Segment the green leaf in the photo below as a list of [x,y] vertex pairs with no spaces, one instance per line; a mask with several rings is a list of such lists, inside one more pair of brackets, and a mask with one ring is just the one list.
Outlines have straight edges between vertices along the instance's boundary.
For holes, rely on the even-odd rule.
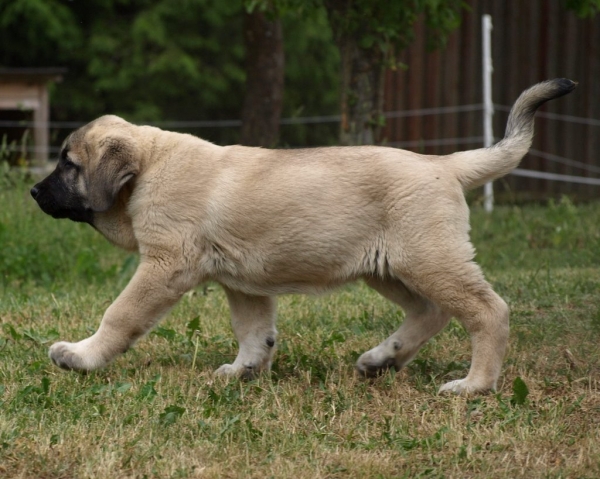
[[219,433],[219,436],[224,436],[230,433],[233,429],[240,421],[240,416],[239,414],[237,415],[232,417],[226,420],[225,424],[221,429]]
[[45,336],[37,332],[32,329],[23,330],[23,337],[32,341],[39,344],[45,344],[52,341],[56,340],[59,336],[58,332],[54,329],[50,330]]
[[42,382],[42,389],[44,393],[44,394],[48,395],[49,393],[50,385],[50,381],[48,377],[46,376],[45,375],[42,379],[41,384]]
[[186,412],[185,408],[174,405],[170,405],[164,409],[163,413],[159,414],[159,423],[164,426],[168,426],[173,424]]
[[4,331],[8,333],[14,341],[19,341],[22,337],[22,335],[17,332],[14,327],[10,324],[6,323],[7,324],[3,324],[3,327]]
[[528,387],[521,377],[516,377],[513,383],[513,395],[510,402],[514,405],[522,405],[524,404],[529,393]]
[[158,393],[154,387],[160,378],[160,375],[157,375],[151,380],[147,382],[141,387],[137,397],[144,398],[151,398],[155,397]]
[[127,391],[132,387],[132,383],[124,382],[126,383],[119,383],[121,382],[117,383],[116,384],[114,388],[117,392],[123,393]]
[[154,330],[153,330],[151,334],[154,335],[161,337],[169,341],[171,341],[175,339],[178,333],[174,330],[169,328],[158,327]]
[[186,332],[187,338],[191,340],[194,335],[195,331],[198,331],[200,328],[200,320],[199,316],[197,316],[187,323],[187,334]]
[[582,18],[591,18],[600,12],[600,0],[564,0],[564,3],[567,9],[573,10],[576,14]]
[[344,335],[340,332],[336,331],[334,331],[326,338],[322,340],[321,348],[324,349],[328,347],[332,346],[336,343],[341,343],[345,341],[346,339]]
[[370,35],[364,35],[359,41],[360,48],[361,47],[367,49],[371,48],[375,43],[376,40],[374,36]]

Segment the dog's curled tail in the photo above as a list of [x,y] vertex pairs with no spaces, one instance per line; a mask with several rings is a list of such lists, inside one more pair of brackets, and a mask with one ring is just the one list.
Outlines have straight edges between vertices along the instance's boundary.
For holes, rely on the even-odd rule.
[[517,167],[531,146],[534,129],[534,116],[537,109],[547,101],[566,95],[576,88],[577,83],[567,79],[561,78],[538,83],[523,92],[512,107],[509,116],[505,136],[501,141],[491,147],[455,153],[446,157],[454,170],[458,179],[465,190],[474,188],[505,175]]

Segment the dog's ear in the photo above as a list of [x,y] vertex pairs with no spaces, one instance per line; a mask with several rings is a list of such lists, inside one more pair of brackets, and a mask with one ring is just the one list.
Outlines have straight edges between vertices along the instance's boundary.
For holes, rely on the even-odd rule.
[[100,142],[98,152],[98,159],[94,168],[88,172],[88,196],[89,206],[93,211],[100,212],[107,211],[113,205],[120,190],[127,182],[139,173],[139,163],[133,138],[123,135],[113,135],[103,138]]

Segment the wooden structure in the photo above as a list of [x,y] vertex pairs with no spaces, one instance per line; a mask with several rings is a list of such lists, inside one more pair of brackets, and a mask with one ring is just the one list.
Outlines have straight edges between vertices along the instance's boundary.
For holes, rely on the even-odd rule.
[[[566,10],[561,0],[469,0],[470,10],[464,12],[461,27],[450,36],[447,48],[433,52],[427,51],[423,24],[417,27],[414,44],[401,55],[400,59],[409,69],[387,73],[385,111],[393,111],[483,104],[481,16],[490,13],[493,25],[492,38],[493,75],[492,96],[496,109],[494,117],[494,134],[497,139],[503,137],[507,116],[507,109],[516,99],[522,90],[535,83],[549,78],[566,77],[580,82],[578,89],[568,97],[549,103],[540,111],[596,120],[587,122],[548,118],[538,115],[533,149],[537,151],[537,157],[530,153],[521,164],[522,168],[553,173],[599,178],[600,168],[600,15],[585,20]],[[483,111],[475,108],[471,111],[388,119],[383,139],[389,144],[430,154],[443,154],[483,146]],[[600,197],[600,187],[510,176],[498,184],[497,189],[505,188],[514,199],[540,199],[567,194],[583,198]],[[548,161],[548,154],[566,158],[568,162]],[[573,162],[584,163],[583,169]]]
[[[36,166],[44,166],[48,160],[49,144],[49,107],[48,84],[54,81],[60,81],[67,69],[59,68],[0,68],[0,118],[4,117],[14,120],[15,115],[10,116],[9,112],[26,112],[33,122],[34,154],[33,158]],[[2,132],[16,132],[15,127],[9,128],[0,128]]]

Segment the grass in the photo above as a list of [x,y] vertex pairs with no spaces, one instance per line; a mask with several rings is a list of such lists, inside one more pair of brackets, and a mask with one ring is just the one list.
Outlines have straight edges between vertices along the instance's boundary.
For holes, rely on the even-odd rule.
[[106,369],[85,375],[58,371],[47,358],[47,348],[55,339],[80,340],[95,330],[103,313],[134,271],[137,259],[110,246],[90,227],[45,217],[28,196],[26,185],[19,177],[0,186],[0,477],[45,478],[195,477],[210,478],[474,477],[595,478],[600,474],[600,203],[575,206],[566,200],[546,206],[500,207],[490,216],[476,209],[472,218],[474,243],[487,278],[512,307],[510,345],[498,394],[470,397],[436,396],[436,390],[443,382],[466,375],[470,358],[469,338],[456,321],[426,345],[410,367],[368,382],[355,377],[352,364],[359,355],[386,337],[401,322],[402,312],[361,284],[350,285],[331,295],[319,297],[288,296],[281,298],[279,309],[279,347],[272,374],[250,382],[216,380],[210,372],[236,355],[236,345],[229,327],[226,300],[218,285],[207,285],[189,293],[154,332]]

